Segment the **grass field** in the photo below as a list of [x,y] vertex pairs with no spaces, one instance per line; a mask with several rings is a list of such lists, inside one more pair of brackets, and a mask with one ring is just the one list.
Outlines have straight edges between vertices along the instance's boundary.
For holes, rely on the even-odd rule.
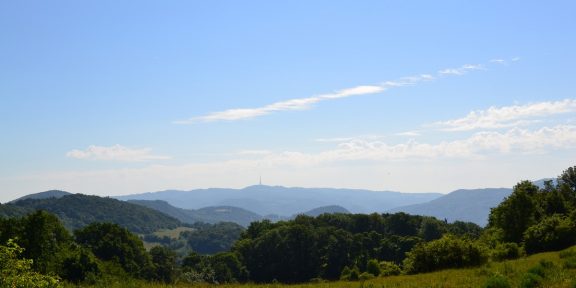
[[[414,275],[407,275],[384,277],[380,277],[365,281],[347,282],[342,281],[336,282],[309,283],[293,285],[275,284],[229,284],[221,285],[199,284],[180,284],[168,285],[147,283],[138,281],[112,281],[98,284],[94,287],[147,287],[152,288],[183,287],[195,287],[202,288],[206,287],[233,288],[356,288],[402,288],[407,287],[429,288],[472,287],[491,287],[486,285],[489,278],[497,278],[504,279],[511,285],[508,287],[576,287],[576,247],[560,252],[553,252],[537,254],[519,259],[500,262],[491,262],[481,267],[465,269],[452,269],[429,273]],[[541,276],[534,276],[534,274],[541,274]],[[504,286],[491,286],[495,288]]]

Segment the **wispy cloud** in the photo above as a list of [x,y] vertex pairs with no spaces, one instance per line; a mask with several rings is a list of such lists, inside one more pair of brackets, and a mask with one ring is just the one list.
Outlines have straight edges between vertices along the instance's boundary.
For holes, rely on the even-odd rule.
[[170,157],[166,156],[153,155],[150,148],[143,148],[137,149],[125,147],[121,145],[105,146],[98,146],[92,145],[87,148],[88,149],[82,150],[75,149],[66,153],[66,156],[72,158],[86,160],[117,161],[122,162],[138,162],[170,159]]
[[363,139],[348,140],[337,144],[335,148],[316,153],[306,153],[290,151],[271,153],[262,156],[261,161],[273,165],[315,165],[327,162],[350,161],[381,161],[417,159],[432,159],[451,158],[480,159],[492,154],[504,155],[513,153],[528,154],[540,154],[555,149],[571,149],[576,148],[576,125],[558,125],[551,127],[544,127],[534,130],[514,128],[504,132],[488,131],[477,132],[466,138],[436,143],[419,142],[412,139],[403,143],[393,144],[382,141],[371,141]]
[[479,129],[494,129],[518,126],[533,123],[539,120],[533,119],[536,118],[560,114],[576,112],[576,99],[566,99],[558,101],[549,101],[522,105],[518,105],[499,107],[491,107],[486,110],[477,110],[471,112],[463,118],[433,123],[432,125],[447,131],[467,131]]
[[414,85],[426,81],[449,76],[460,76],[472,71],[485,69],[484,65],[480,64],[467,64],[460,67],[443,69],[433,74],[423,74],[401,78],[396,80],[387,81],[374,85],[364,85],[340,90],[332,93],[319,95],[305,98],[297,98],[278,102],[255,108],[236,108],[207,114],[202,116],[198,116],[183,120],[174,121],[173,124],[192,124],[200,122],[233,121],[254,118],[270,114],[275,112],[297,110],[303,110],[311,108],[315,104],[324,101],[355,96],[380,93],[384,92],[389,89]]

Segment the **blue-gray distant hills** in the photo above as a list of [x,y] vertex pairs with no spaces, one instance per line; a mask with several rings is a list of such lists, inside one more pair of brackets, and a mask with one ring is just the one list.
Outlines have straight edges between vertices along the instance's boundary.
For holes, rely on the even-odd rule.
[[431,216],[441,219],[445,219],[450,222],[457,221],[473,222],[481,226],[485,226],[488,220],[488,216],[491,208],[498,206],[504,198],[508,196],[512,193],[512,189],[508,188],[488,188],[484,189],[472,189],[468,190],[464,189],[455,191],[435,199],[428,202],[399,207],[389,210],[390,213],[399,212],[404,212],[409,214]]
[[388,191],[375,191],[355,189],[315,188],[295,188],[276,186],[257,185],[239,189],[225,189],[221,188],[201,189],[186,191],[172,190],[115,197],[121,200],[163,200],[175,207],[194,210],[206,207],[223,206],[229,206],[238,207],[255,213],[259,215],[275,215],[281,217],[288,217],[321,207],[337,205],[352,213],[371,213],[376,212],[381,213],[397,207],[427,202],[442,196],[440,193],[404,193]]

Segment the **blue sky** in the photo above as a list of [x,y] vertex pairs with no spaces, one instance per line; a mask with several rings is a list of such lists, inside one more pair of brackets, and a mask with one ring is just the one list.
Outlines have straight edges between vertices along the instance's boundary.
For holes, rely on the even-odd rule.
[[553,177],[575,164],[576,146],[576,32],[576,4],[570,1],[313,1],[4,1],[0,2],[0,203],[27,194],[55,188],[84,194],[115,195],[169,189],[187,189],[211,187],[241,187],[256,184],[260,175],[266,185],[360,188],[412,192],[449,192],[457,188],[510,187],[520,180]]

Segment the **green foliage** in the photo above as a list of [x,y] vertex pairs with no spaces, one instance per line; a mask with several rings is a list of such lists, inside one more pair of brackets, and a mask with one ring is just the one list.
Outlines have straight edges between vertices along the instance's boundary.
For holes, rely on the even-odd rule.
[[165,247],[161,246],[154,246],[149,252],[154,268],[153,267],[154,274],[153,279],[165,283],[173,283],[176,279],[176,274],[177,270],[176,263],[176,254],[171,250]]
[[490,256],[492,260],[498,261],[514,259],[524,256],[526,251],[516,243],[512,243],[508,242],[509,243],[498,243],[494,248],[490,250]]
[[522,288],[528,288],[539,287],[540,285],[543,281],[542,277],[536,274],[531,273],[527,273],[526,272],[522,278],[520,286]]
[[381,262],[380,263],[380,269],[381,273],[379,274],[382,276],[391,276],[400,275],[401,271],[401,269],[399,266],[392,262],[387,261],[383,261]]
[[53,272],[58,272],[58,265],[60,261],[59,257],[63,251],[67,249],[72,242],[72,238],[66,229],[62,225],[58,218],[52,214],[42,211],[37,211],[21,219],[21,235],[18,242],[24,248],[23,257],[34,260],[32,267],[37,271],[42,273]]
[[539,223],[528,228],[524,234],[524,239],[526,251],[529,253],[533,253],[545,251],[560,250],[576,244],[576,226],[570,218],[555,213],[554,215],[545,217]]
[[182,232],[180,238],[184,240],[188,246],[188,248],[201,254],[213,254],[230,250],[236,240],[238,240],[245,229],[241,226],[237,224],[229,222],[223,222],[216,224],[196,224],[191,226],[197,229],[194,231],[190,231]]
[[110,198],[77,194],[72,194],[57,198],[35,199],[26,199],[10,204],[28,210],[44,210],[53,213],[60,218],[66,227],[71,230],[79,229],[89,224],[97,222],[108,222],[115,223],[135,233],[151,233],[160,229],[171,229],[180,226],[180,222],[177,220],[164,214],[149,208]]
[[63,258],[60,272],[60,276],[69,281],[77,284],[81,282],[94,282],[97,277],[100,277],[100,269],[96,259],[90,250],[80,247],[75,247],[70,249]]
[[489,217],[489,227],[493,227],[502,229],[503,235],[503,241],[510,242],[521,243],[524,232],[531,226],[536,223],[536,217],[538,213],[537,206],[533,197],[538,191],[538,187],[528,181],[523,181],[515,186],[513,193],[502,202],[498,207],[492,208]]
[[380,269],[380,265],[376,259],[373,259],[369,260],[366,266],[366,272],[374,276],[379,276],[381,272]]
[[14,241],[9,240],[6,246],[0,244],[0,287],[29,288],[52,288],[61,287],[59,280],[55,277],[43,275],[32,270],[32,260],[24,259],[19,259],[23,252],[23,250]]
[[144,248],[142,242],[138,237],[116,224],[108,223],[94,223],[75,231],[76,242],[86,248],[91,250],[98,259],[105,261],[111,261],[117,263],[131,276],[141,278],[150,277],[152,268],[151,258]]
[[483,288],[510,288],[511,286],[508,280],[508,278],[500,274],[492,274],[494,275],[490,275],[484,284]]
[[426,243],[417,245],[413,250],[408,253],[407,257],[404,261],[404,271],[409,274],[427,272],[447,268],[455,268],[475,266],[481,265],[487,261],[487,251],[478,244],[470,240],[458,238],[450,235],[446,235],[441,239]]

